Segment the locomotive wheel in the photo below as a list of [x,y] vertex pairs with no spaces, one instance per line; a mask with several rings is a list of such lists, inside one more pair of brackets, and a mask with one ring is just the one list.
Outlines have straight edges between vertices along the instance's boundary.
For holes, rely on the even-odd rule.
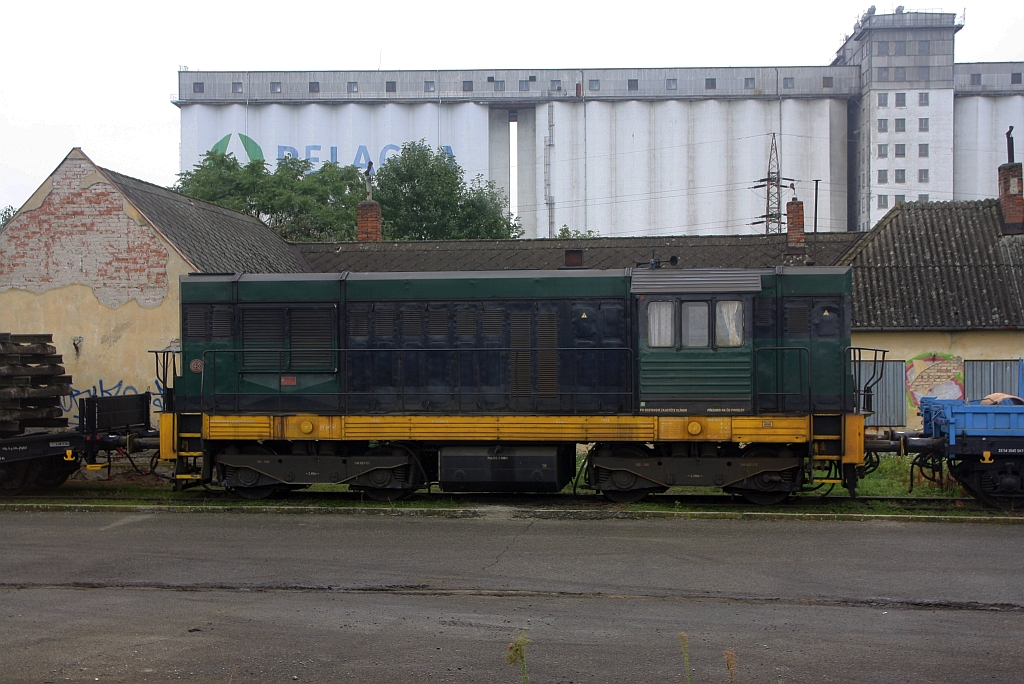
[[36,478],[33,484],[35,488],[47,490],[56,488],[62,485],[79,468],[78,461],[67,462],[60,458],[55,458],[51,462],[46,464]]
[[[245,499],[252,500],[260,500],[268,498],[284,488],[283,484],[274,484],[254,485],[262,479],[260,473],[247,467],[237,468],[236,479],[243,486],[237,486],[230,488],[232,492]],[[276,453],[264,446],[247,446],[247,453],[271,456]]]
[[790,496],[790,492],[786,491],[780,492],[769,492],[745,490],[741,492],[743,498],[748,502],[756,505],[765,506],[771,506],[779,504],[785,501]]
[[265,499],[275,494],[280,489],[279,485],[261,485],[263,486],[235,487],[231,491],[243,498],[250,500],[260,500]]
[[975,470],[971,474],[969,490],[983,503],[988,506],[1005,510],[1011,510],[1024,508],[1024,493],[1021,486],[1021,474],[1007,467],[998,471],[984,470]]
[[659,488],[645,488],[643,489],[621,490],[603,490],[602,494],[610,501],[623,504],[640,502],[647,498],[649,494],[656,492]]

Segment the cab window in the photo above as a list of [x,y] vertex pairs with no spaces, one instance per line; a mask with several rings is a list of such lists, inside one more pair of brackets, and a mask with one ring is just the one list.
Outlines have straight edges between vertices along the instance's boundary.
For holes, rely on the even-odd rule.
[[709,311],[707,302],[683,302],[681,308],[681,338],[683,347],[707,347],[709,343]]
[[661,347],[661,348],[674,346],[673,331],[673,312],[674,306],[672,301],[655,301],[648,304],[647,308],[648,330],[647,340],[648,346],[652,348]]
[[727,301],[716,301],[715,339],[717,347],[740,347],[743,343],[743,306],[741,301]]

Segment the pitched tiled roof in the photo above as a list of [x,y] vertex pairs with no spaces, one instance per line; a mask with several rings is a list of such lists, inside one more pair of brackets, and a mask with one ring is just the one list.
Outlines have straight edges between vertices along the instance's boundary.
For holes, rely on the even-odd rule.
[[171,190],[105,169],[104,173],[117,187],[192,264],[200,272],[239,272],[262,273],[299,272],[306,270],[300,254],[277,234],[256,218],[203,201],[187,197]]
[[978,201],[910,203],[897,205],[840,260],[839,264],[852,266],[854,294],[854,330],[954,330],[1024,328],[1024,235],[1007,236],[1001,235],[1001,217],[997,199]]
[[[574,239],[427,241],[359,243],[306,243],[296,244],[314,272],[343,272],[493,271],[511,269],[556,269],[564,264],[564,252],[568,249],[583,249],[585,267],[593,269],[615,269],[636,266],[637,261],[649,262],[653,252],[658,259],[665,260],[674,255],[679,258],[679,268],[713,267],[769,267],[786,263],[786,235],[637,237]],[[864,233],[821,233],[816,236],[807,235],[808,259],[812,254],[816,265],[830,265]]]

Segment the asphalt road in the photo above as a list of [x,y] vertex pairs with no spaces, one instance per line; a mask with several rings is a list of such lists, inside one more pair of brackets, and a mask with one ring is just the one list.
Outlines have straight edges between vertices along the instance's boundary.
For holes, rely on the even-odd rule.
[[729,682],[724,651],[736,651],[735,682],[1024,682],[1024,525],[707,520],[552,520],[515,518],[509,509],[492,509],[486,517],[474,519],[315,515],[0,513],[0,681],[191,681],[518,682],[518,672],[503,661],[516,628],[528,628],[530,682],[683,682],[685,674],[678,633],[688,633],[693,682]]

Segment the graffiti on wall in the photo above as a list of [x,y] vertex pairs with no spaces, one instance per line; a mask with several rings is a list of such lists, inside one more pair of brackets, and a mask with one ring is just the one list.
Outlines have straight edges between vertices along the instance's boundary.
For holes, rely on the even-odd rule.
[[136,395],[140,394],[135,386],[128,384],[122,379],[113,384],[100,379],[97,384],[89,388],[82,389],[72,388],[72,394],[61,398],[61,408],[67,414],[70,427],[76,427],[80,424],[79,405],[79,399],[95,397],[107,397],[127,395]]
[[963,399],[965,395],[964,390],[964,363],[962,357],[936,352],[928,352],[906,361],[905,375],[908,409],[913,411],[920,407],[921,397],[928,396],[943,399]]

